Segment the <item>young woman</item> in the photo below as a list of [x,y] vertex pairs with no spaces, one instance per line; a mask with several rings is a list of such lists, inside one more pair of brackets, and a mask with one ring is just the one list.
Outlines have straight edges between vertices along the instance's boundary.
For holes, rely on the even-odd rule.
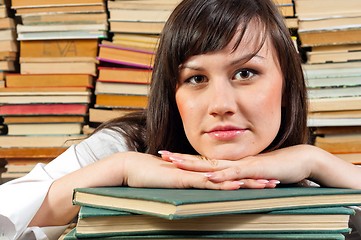
[[146,111],[133,114],[104,124],[92,136],[72,147],[47,165],[38,164],[27,176],[0,186],[1,201],[0,208],[0,235],[13,239],[56,239],[78,212],[78,207],[72,205],[73,188],[80,187],[115,186],[180,188],[234,189],[243,188],[273,188],[279,183],[297,183],[307,178],[325,186],[361,188],[361,182],[353,179],[361,177],[360,169],[322,150],[306,144],[307,135],[306,120],[307,115],[306,90],[299,58],[281,16],[271,0],[184,0],[174,11],[167,22],[163,31],[155,61],[148,107]]

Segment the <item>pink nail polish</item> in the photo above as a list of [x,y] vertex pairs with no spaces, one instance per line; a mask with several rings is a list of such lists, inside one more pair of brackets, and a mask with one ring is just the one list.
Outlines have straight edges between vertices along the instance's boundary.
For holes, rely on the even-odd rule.
[[163,155],[167,155],[171,154],[171,152],[166,150],[160,150],[159,149],[158,154]]
[[278,180],[270,180],[269,182],[273,184],[277,184],[275,185],[282,183]]
[[240,186],[246,184],[242,181],[237,181],[237,182]]
[[172,156],[168,158],[171,160],[171,161],[180,163],[184,162],[184,160],[180,158]]
[[204,173],[204,176],[208,178],[211,178],[213,175],[213,173]]

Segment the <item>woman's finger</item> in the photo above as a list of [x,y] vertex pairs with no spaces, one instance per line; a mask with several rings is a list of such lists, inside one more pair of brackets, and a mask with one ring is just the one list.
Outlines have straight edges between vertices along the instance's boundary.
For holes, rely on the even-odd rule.
[[166,151],[159,151],[163,160],[170,162],[171,162],[178,168],[191,171],[206,172],[218,171],[229,167],[232,166],[232,161],[222,160],[209,159],[203,156],[199,155],[193,155],[185,154],[173,153]]

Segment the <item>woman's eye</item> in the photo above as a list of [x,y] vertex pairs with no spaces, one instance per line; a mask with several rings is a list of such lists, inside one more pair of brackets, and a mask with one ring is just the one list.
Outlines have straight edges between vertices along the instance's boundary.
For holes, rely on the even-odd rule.
[[199,84],[204,82],[205,81],[205,77],[200,75],[195,76],[191,77],[186,80],[187,83],[195,84]]
[[237,80],[248,80],[254,76],[255,74],[255,72],[251,70],[247,69],[244,69],[239,71],[235,74],[234,78]]

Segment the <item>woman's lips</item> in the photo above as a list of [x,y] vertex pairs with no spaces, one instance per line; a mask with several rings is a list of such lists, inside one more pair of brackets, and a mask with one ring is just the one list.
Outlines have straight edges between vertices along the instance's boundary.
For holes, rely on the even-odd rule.
[[236,138],[242,134],[246,131],[246,129],[232,128],[216,128],[212,130],[207,132],[207,134],[213,138],[214,138],[221,141],[228,141],[232,140]]

